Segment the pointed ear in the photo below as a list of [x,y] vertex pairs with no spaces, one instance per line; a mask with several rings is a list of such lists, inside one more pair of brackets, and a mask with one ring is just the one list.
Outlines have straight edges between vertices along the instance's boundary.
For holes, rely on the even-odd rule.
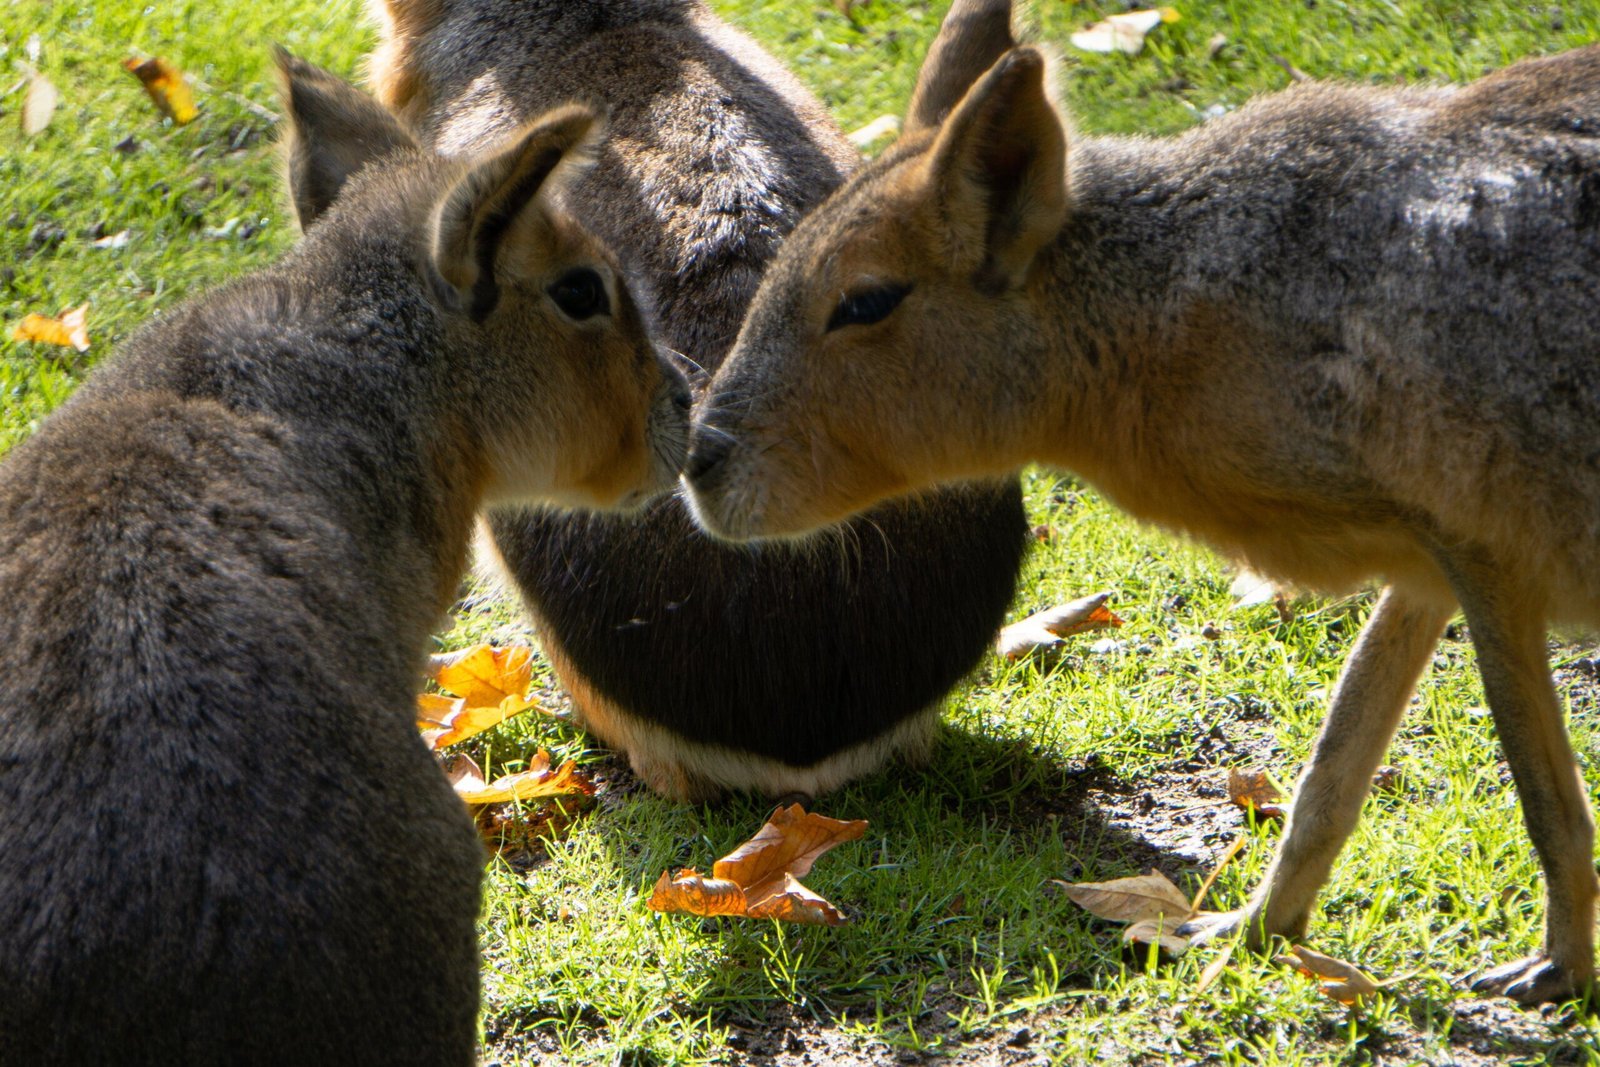
[[954,0],[924,60],[911,101],[904,126],[907,131],[937,127],[979,78],[1005,53],[1017,45],[1011,33],[1012,0]]
[[369,161],[401,147],[415,147],[414,142],[378,103],[332,74],[296,58],[281,48],[273,49],[280,74],[280,91],[288,121],[285,143],[289,188],[302,228],[308,227],[329,207],[349,177]]
[[1058,235],[1066,217],[1066,136],[1062,120],[1051,98],[1045,56],[1032,47],[1012,50],[974,86],[943,125],[930,152],[927,172],[934,196],[942,208],[958,255],[980,253],[974,281],[983,292],[998,293],[1022,283],[1038,249]]
[[588,163],[604,123],[597,111],[583,105],[569,105],[546,113],[511,139],[511,147],[473,165],[442,198],[436,210],[432,245],[434,266],[444,282],[460,296],[461,304],[477,320],[488,315],[499,298],[494,266],[500,246],[516,220],[558,170]]

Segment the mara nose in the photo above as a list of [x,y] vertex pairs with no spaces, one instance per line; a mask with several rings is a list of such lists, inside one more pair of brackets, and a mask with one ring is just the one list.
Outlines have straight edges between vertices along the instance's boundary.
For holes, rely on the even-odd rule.
[[698,484],[704,482],[725,460],[731,448],[731,438],[723,432],[697,425],[691,437],[690,452],[684,473],[689,482]]

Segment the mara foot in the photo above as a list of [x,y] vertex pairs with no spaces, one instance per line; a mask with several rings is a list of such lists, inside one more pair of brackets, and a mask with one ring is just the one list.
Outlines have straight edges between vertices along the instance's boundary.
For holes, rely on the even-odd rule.
[[1245,945],[1252,951],[1260,952],[1266,949],[1275,935],[1296,941],[1303,931],[1303,926],[1297,932],[1275,931],[1269,935],[1263,918],[1257,910],[1247,907],[1226,912],[1200,914],[1180,926],[1175,932],[1180,936],[1188,938],[1191,944],[1200,945],[1245,931]]
[[1588,982],[1577,982],[1568,971],[1545,954],[1541,953],[1488,970],[1474,980],[1471,988],[1475,991],[1509,996],[1527,1008],[1547,1003],[1567,1001],[1582,994]]

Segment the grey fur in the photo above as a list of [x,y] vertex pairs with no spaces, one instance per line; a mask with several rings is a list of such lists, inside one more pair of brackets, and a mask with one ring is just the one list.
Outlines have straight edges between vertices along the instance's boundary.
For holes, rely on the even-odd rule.
[[[458,182],[565,137],[537,125],[509,156],[460,164],[419,152],[385,114],[367,111],[383,162],[356,175],[299,246],[275,266],[188,303],[140,331],[0,466],[0,1028],[0,1064],[23,1065],[473,1064],[478,1000],[476,931],[483,853],[469,816],[416,733],[415,698],[430,634],[456,591],[480,497],[545,496],[518,471],[557,469],[571,441],[564,409],[588,398],[573,384],[619,363],[639,387],[602,402],[653,407],[672,454],[640,489],[666,487],[682,454],[683,386],[659,364],[637,317],[620,310],[615,329],[588,329],[580,377],[570,367],[519,250],[502,248],[496,269],[507,292],[496,314],[474,324],[445,300],[428,250],[435,206]],[[341,185],[356,158],[337,119],[361,113],[358,95],[324,73],[282,57],[289,82],[332,91],[333,113],[290,111],[314,201]],[[524,184],[514,237],[557,225]]]

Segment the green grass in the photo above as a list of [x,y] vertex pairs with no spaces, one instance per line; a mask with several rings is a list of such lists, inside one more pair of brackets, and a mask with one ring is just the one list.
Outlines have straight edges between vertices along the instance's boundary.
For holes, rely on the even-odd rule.
[[[1209,554],[1126,522],[1096,495],[1067,479],[1036,472],[1026,477],[1032,520],[1053,530],[1026,564],[1016,613],[1104,587],[1129,623],[1102,652],[1083,639],[1053,668],[990,662],[950,701],[947,737],[928,770],[879,774],[822,801],[821,811],[872,821],[867,837],[824,858],[807,882],[856,918],[839,930],[658,916],[643,907],[651,882],[666,867],[707,864],[758,827],[766,807],[749,799],[708,810],[674,806],[645,794],[580,732],[554,718],[526,715],[471,745],[510,770],[540,747],[581,760],[602,777],[601,800],[536,864],[493,864],[484,925],[489,1060],[664,1064],[754,1058],[765,1031],[788,1026],[818,1061],[979,1051],[1000,1061],[1079,1062],[1600,1062],[1600,1040],[1560,1015],[1522,1015],[1459,993],[1461,975],[1537,945],[1543,893],[1486,714],[1468,642],[1447,638],[1389,759],[1403,771],[1399,791],[1373,798],[1324,895],[1312,943],[1383,976],[1417,972],[1393,997],[1351,1013],[1277,966],[1240,955],[1211,987],[1195,988],[1214,948],[1151,971],[1120,950],[1116,931],[1081,914],[1049,882],[1117,877],[1153,860],[1192,889],[1245,820],[1212,800],[1227,765],[1262,763],[1289,782],[1307,753],[1339,665],[1369,601],[1304,602],[1286,623],[1270,605],[1234,610],[1225,571]],[[372,41],[356,0],[251,5],[22,2],[0,9],[0,64],[9,72],[37,33],[41,66],[65,97],[52,126],[31,140],[19,133],[20,90],[0,99],[0,324],[90,300],[94,346],[86,356],[0,340],[0,452],[25,436],[123,335],[192,292],[268,261],[296,237],[275,172],[271,123],[244,102],[275,109],[265,49],[275,41],[348,75]],[[1081,132],[1173,132],[1289,80],[1275,56],[1312,75],[1382,82],[1471,77],[1508,60],[1600,39],[1600,0],[1518,7],[1461,0],[1245,0],[1179,5],[1182,20],[1159,28],[1138,58],[1073,52],[1067,34],[1117,5],[1040,0],[1029,13],[1041,37],[1063,50],[1062,91]],[[901,107],[944,5],[872,1],[844,19],[830,3],[716,1],[715,6],[790,63],[850,129]],[[120,61],[135,52],[163,54],[208,84],[202,118],[186,128],[164,126]],[[478,595],[440,640],[448,645],[527,632],[512,604]],[[1216,884],[1214,900],[1236,903],[1262,873],[1277,831],[1265,825]],[[1592,789],[1598,783],[1595,724],[1580,714],[1573,730]],[[124,250],[94,249],[92,236],[128,229]],[[1207,44],[1219,32],[1229,41],[1213,60]]]

